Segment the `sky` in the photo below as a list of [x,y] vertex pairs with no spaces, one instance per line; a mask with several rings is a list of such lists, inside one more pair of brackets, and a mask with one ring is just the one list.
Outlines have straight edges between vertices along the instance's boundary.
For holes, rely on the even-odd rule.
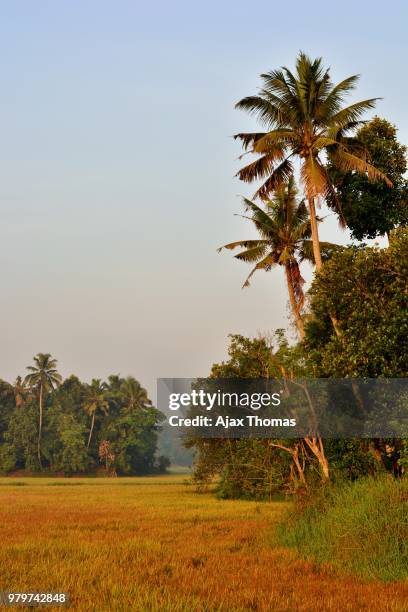
[[[51,352],[64,376],[74,373],[86,381],[116,373],[136,376],[154,398],[156,377],[191,377],[208,375],[212,363],[225,359],[228,333],[254,334],[289,326],[286,291],[281,270],[256,274],[249,289],[240,289],[249,269],[230,254],[215,251],[223,243],[253,236],[249,223],[234,214],[242,212],[240,197],[254,192],[233,177],[238,169],[240,149],[232,134],[256,128],[255,120],[234,109],[236,101],[258,90],[260,73],[285,65],[293,67],[298,50],[324,58],[335,82],[355,73],[361,74],[360,85],[349,101],[380,96],[376,112],[398,125],[400,142],[408,143],[407,113],[408,83],[406,78],[408,6],[403,0],[335,3],[326,1],[279,3],[268,1],[145,2],[120,0],[0,1],[0,262],[2,273],[0,297],[0,378],[13,381],[39,352]],[[348,234],[338,229],[334,215],[321,225],[321,238],[347,244]]]

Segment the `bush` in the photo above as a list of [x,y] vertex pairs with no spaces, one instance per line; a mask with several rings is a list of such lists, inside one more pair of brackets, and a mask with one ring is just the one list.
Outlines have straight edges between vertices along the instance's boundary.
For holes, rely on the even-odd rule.
[[385,476],[377,478],[368,478],[337,486],[325,487],[314,497],[298,503],[296,509],[277,530],[280,543],[297,549],[303,557],[320,562],[329,562],[335,567],[346,572],[351,572],[368,579],[381,579],[385,581],[404,580],[408,574],[408,480]]

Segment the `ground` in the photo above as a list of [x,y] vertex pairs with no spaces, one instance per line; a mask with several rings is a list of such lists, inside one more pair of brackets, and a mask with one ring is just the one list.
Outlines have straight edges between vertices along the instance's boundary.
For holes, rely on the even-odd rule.
[[289,502],[260,503],[245,501],[219,501],[209,494],[197,494],[185,475],[143,478],[81,479],[0,478],[0,591],[65,591],[70,594],[72,610],[167,612],[241,611],[245,610],[324,612],[372,610],[379,612],[408,610],[408,585],[371,583],[336,574],[327,567],[320,567],[297,558],[295,554],[274,544],[273,528],[288,508]]

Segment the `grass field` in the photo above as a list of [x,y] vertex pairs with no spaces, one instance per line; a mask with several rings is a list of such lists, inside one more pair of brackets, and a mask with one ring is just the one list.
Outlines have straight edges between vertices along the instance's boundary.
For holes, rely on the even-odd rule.
[[274,528],[288,506],[286,502],[260,503],[241,501],[220,501],[207,494],[197,494],[181,474],[163,477],[111,479],[0,479],[0,590],[64,591],[69,592],[73,610],[98,610],[178,612],[259,610],[321,612],[373,610],[379,612],[407,610],[408,587],[401,583],[362,582],[357,579],[337,574],[329,568],[300,560],[295,553],[274,544]]

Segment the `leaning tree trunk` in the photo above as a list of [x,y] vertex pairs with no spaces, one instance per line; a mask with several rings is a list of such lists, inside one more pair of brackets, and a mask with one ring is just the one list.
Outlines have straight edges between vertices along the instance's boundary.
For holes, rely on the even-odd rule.
[[299,442],[293,447],[287,447],[282,444],[269,441],[269,446],[278,448],[287,452],[292,456],[293,464],[296,468],[298,475],[300,481],[304,487],[307,487],[307,484],[304,473],[304,468],[301,464],[299,457]]
[[315,456],[320,466],[323,481],[330,481],[329,464],[327,458],[325,454],[324,446],[322,437],[319,434],[314,436],[307,436],[303,439]]
[[305,334],[303,322],[302,318],[300,314],[300,309],[296,299],[293,283],[293,281],[289,265],[290,264],[286,264],[285,267],[286,276],[289,298],[291,306],[295,319],[296,324],[301,340],[303,340]]
[[314,198],[310,197],[308,200],[310,216],[310,220],[312,237],[313,252],[316,268],[318,270],[320,270],[322,266],[322,262],[321,255],[318,228]]
[[41,382],[40,386],[39,403],[39,425],[37,445],[37,453],[40,469],[42,469],[41,452],[42,425],[43,421],[43,385]]
[[93,431],[94,427],[95,417],[95,411],[92,416],[91,425],[91,426],[88,439],[87,445],[87,449],[89,449],[91,441]]

